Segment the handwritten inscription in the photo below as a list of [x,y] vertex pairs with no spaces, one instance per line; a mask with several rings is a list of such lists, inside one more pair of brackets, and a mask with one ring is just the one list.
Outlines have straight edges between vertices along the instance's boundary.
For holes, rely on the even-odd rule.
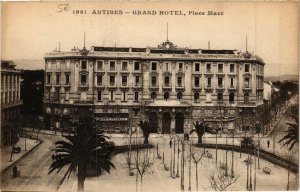
[[69,11],[70,9],[69,4],[60,4],[57,6],[58,10],[57,12],[59,13],[65,11]]

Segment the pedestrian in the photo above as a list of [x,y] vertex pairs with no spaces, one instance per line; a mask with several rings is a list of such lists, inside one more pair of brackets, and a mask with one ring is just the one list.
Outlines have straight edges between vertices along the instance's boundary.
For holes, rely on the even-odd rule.
[[268,140],[267,142],[267,146],[269,149],[270,144],[270,140]]
[[13,168],[13,178],[17,177],[18,173],[17,175],[18,169],[16,165],[14,165]]

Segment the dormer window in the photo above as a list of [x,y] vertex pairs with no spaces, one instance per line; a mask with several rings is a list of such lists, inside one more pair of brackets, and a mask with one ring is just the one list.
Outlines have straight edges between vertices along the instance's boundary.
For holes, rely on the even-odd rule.
[[155,62],[154,61],[151,65],[151,69],[152,71],[156,71],[157,69],[157,63]]
[[110,61],[110,70],[113,71],[115,70],[115,61]]
[[200,71],[200,64],[199,63],[195,63],[195,71],[198,72]]
[[97,61],[97,68],[98,70],[102,70],[103,68],[103,61]]
[[179,71],[183,71],[183,63],[179,63]]
[[83,70],[87,70],[87,61],[81,61],[81,69]]
[[223,64],[218,64],[218,73],[223,73]]
[[140,66],[139,62],[134,62],[134,69],[135,71],[139,71],[140,70]]
[[250,72],[250,65],[249,64],[245,64],[245,72],[248,73]]
[[211,64],[209,63],[207,64],[206,65],[206,70],[207,72],[211,72]]
[[127,62],[122,62],[122,70],[125,71],[127,70]]

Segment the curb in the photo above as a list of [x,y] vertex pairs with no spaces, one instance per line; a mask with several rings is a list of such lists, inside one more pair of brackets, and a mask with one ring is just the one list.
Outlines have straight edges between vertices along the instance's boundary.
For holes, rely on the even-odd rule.
[[1,171],[1,173],[7,170],[11,167],[18,163],[21,159],[25,157],[30,153],[44,141],[40,140],[39,139],[40,142],[32,148],[31,149],[26,152],[28,153],[26,153],[20,157],[20,158],[15,161],[10,165]]

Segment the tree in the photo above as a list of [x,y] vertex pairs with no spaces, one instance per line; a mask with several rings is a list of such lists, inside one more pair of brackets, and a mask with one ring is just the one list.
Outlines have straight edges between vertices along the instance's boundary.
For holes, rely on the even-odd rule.
[[194,124],[194,128],[196,129],[191,130],[190,133],[191,134],[194,132],[196,132],[198,137],[198,144],[202,144],[202,136],[203,136],[205,132],[205,128],[206,128],[203,122],[195,121],[197,122],[192,124]]
[[98,175],[105,171],[110,173],[110,169],[114,166],[111,161],[111,155],[115,147],[109,142],[106,140],[110,138],[103,135],[103,131],[95,130],[87,130],[87,121],[81,122],[79,121],[73,134],[63,137],[67,140],[57,141],[56,146],[54,150],[56,159],[55,157],[52,163],[50,166],[48,174],[50,174],[57,169],[57,173],[64,167],[68,167],[67,172],[69,178],[72,171],[78,170],[78,191],[84,191],[84,183],[86,176],[87,170],[89,166],[94,170],[96,170],[96,174]]
[[134,161],[135,167],[133,168],[137,170],[136,181],[136,186],[138,182],[138,175],[140,176],[141,186],[141,190],[142,192],[142,187],[144,175],[147,173],[152,173],[153,171],[151,170],[152,164],[153,166],[153,161],[151,161],[151,151],[150,153],[148,149],[144,150],[146,151],[140,151],[137,147],[136,151],[136,155],[134,157]]
[[226,175],[225,172],[225,171],[221,164],[220,164],[215,167],[217,168],[212,169],[208,169],[206,170],[207,178],[209,181],[212,189],[216,191],[224,191],[234,183],[236,182],[239,177],[240,176],[231,177],[230,175]]
[[287,146],[289,146],[289,150],[291,150],[295,144],[299,142],[299,126],[298,109],[299,109],[298,105],[294,105],[296,106],[291,106],[291,112],[292,116],[296,123],[287,123],[288,127],[289,128],[285,131],[286,133],[286,134],[283,138],[278,141],[279,143],[284,141],[282,147]]
[[147,121],[140,121],[140,123],[138,124],[140,127],[143,133],[144,139],[144,144],[149,144],[148,138],[149,138],[151,131],[152,130],[151,127],[150,123]]
[[192,157],[194,162],[196,166],[196,191],[198,191],[198,164],[202,158],[205,152],[204,150],[201,154],[201,156],[199,153],[195,152],[192,154]]

